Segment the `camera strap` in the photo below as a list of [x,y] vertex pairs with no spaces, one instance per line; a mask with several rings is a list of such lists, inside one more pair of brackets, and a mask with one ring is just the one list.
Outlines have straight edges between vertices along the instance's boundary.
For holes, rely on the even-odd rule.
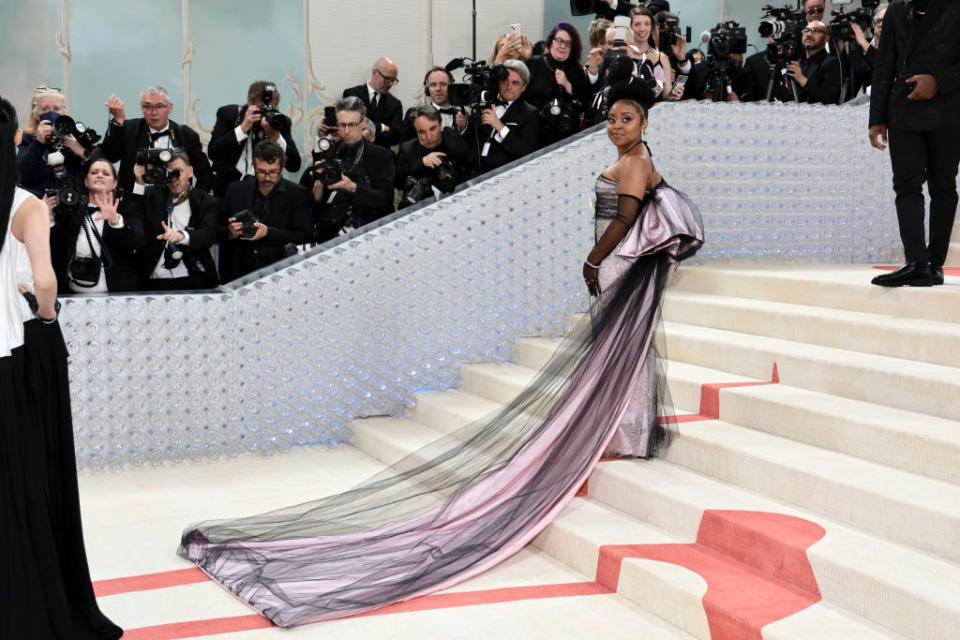
[[[102,239],[89,213],[86,213],[81,220],[81,224],[90,249],[93,257],[101,261],[105,270],[112,268],[112,256]],[[101,251],[99,256],[95,249],[90,235],[91,231],[99,244]]]

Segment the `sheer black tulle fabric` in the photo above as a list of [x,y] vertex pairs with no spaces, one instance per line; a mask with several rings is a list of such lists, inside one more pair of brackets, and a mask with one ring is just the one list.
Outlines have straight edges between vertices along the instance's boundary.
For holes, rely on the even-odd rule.
[[[250,517],[200,523],[185,530],[178,553],[192,561],[221,584],[281,627],[348,616],[444,588],[489,568],[520,549],[573,497],[596,463],[624,411],[644,359],[656,357],[654,339],[661,295],[673,262],[697,251],[699,238],[682,236],[671,249],[639,257],[616,287],[606,291],[603,315],[569,333],[532,383],[506,407],[419,450],[344,493]],[[659,424],[653,424],[656,446],[665,445],[670,434]],[[666,386],[661,375],[656,391],[666,408]]]

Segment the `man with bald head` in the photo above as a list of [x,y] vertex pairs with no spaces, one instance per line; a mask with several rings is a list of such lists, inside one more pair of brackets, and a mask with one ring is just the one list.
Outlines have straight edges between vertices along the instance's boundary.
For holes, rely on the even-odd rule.
[[344,90],[343,97],[357,97],[365,104],[367,117],[375,129],[375,143],[388,148],[399,142],[403,123],[403,110],[401,102],[389,93],[391,88],[398,83],[398,68],[395,62],[387,57],[380,57],[373,66],[370,79],[366,84]]
[[799,98],[800,102],[830,104],[838,104],[841,96],[841,75],[839,61],[835,56],[827,55],[826,46],[830,38],[828,27],[822,21],[814,20],[809,22],[802,31],[802,39],[805,55],[800,61],[790,62],[787,68],[788,75],[795,81],[800,94]]

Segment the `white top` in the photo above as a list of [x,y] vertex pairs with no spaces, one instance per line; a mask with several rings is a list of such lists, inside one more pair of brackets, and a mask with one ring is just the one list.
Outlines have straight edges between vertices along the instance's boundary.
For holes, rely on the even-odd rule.
[[14,196],[4,242],[0,255],[0,357],[10,356],[13,349],[23,345],[24,337],[23,323],[33,318],[33,313],[18,289],[21,284],[31,291],[34,287],[32,267],[24,244],[15,238],[11,231],[14,214],[25,201],[34,197],[30,192],[17,187]]

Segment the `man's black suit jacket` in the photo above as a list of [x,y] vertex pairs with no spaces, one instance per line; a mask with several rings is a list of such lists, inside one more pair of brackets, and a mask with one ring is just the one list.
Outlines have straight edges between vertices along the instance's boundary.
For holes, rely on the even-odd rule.
[[[952,0],[932,0],[923,18],[916,23],[909,20],[907,7],[901,2],[892,3],[884,17],[883,30],[872,79],[870,126],[883,124],[893,129],[916,131],[933,130],[958,126],[957,115],[960,111],[960,39],[957,35],[960,24],[960,3]],[[929,74],[937,80],[938,92],[931,100],[912,101],[907,98],[912,89],[893,84],[902,70],[902,81],[914,75]]]
[[[148,146],[148,127],[143,118],[127,118],[122,125],[110,124],[100,147],[100,154],[112,162],[121,162],[118,174],[119,186],[127,192],[131,191],[134,183],[133,168],[135,163],[137,150]],[[188,126],[178,124],[170,119],[169,126],[171,133],[171,146],[179,148],[186,152],[193,168],[198,188],[209,191],[213,186],[213,174],[208,160],[203,151],[202,144],[197,133]]]
[[[195,187],[188,197],[191,213],[187,229],[189,237],[188,251],[196,257],[204,267],[204,273],[190,273],[191,285],[200,289],[216,285],[216,270],[210,251],[217,238],[217,228],[219,212],[219,201],[208,193]],[[149,280],[164,250],[166,242],[156,237],[164,233],[161,222],[167,222],[168,189],[162,186],[148,186],[142,196],[134,196],[130,199],[139,210],[144,229],[144,240],[136,256],[138,274],[143,282]]]
[[801,60],[800,64],[807,81],[806,87],[799,88],[801,102],[829,104],[839,104],[842,86],[841,72],[839,59],[834,55],[829,55],[825,49],[812,56]]
[[596,19],[603,18],[612,21],[616,15],[628,16],[630,12],[636,5],[628,0],[619,0],[616,9],[611,9],[610,5],[600,0],[595,0],[595,5]]
[[[238,143],[235,130],[246,114],[248,105],[231,104],[218,108],[216,121],[208,147],[208,152],[215,174],[213,190],[218,197],[222,197],[231,183],[240,180],[242,177],[236,166],[246,146],[247,138]],[[300,153],[289,129],[280,133],[286,144],[284,169],[289,172],[300,171],[301,163]]]
[[[400,142],[404,123],[404,114],[401,102],[395,97],[389,93],[380,93],[376,109],[371,109],[368,89],[365,84],[343,90],[343,97],[358,97],[366,107],[366,115],[374,124],[376,128],[375,137],[375,143],[388,148]],[[388,126],[388,131],[383,130],[383,124]]]
[[[132,203],[133,197],[127,196],[120,201],[117,212],[122,216],[124,225],[121,229],[116,229],[104,222],[102,233],[103,243],[109,251],[112,263],[109,269],[103,269],[107,286],[109,292],[126,292],[137,291],[141,289],[136,270],[135,255],[143,243],[143,225],[138,208]],[[57,279],[59,293],[72,293],[67,276],[68,264],[75,254],[78,238],[85,233],[81,227],[81,216],[74,213],[55,215],[55,223],[50,232],[51,258]]]
[[305,244],[311,240],[311,222],[310,195],[304,188],[283,178],[266,198],[267,209],[260,221],[268,227],[268,234],[259,240],[229,239],[227,231],[228,219],[241,211],[252,208],[257,181],[252,175],[230,185],[220,206],[217,234],[221,242],[219,270],[221,281],[225,283],[286,257],[285,247],[290,244]]
[[423,158],[436,150],[446,153],[445,158],[459,171],[459,182],[473,176],[475,154],[461,134],[451,127],[445,127],[442,131],[442,140],[441,147],[436,149],[427,149],[416,139],[406,141],[400,145],[397,156],[395,182],[397,189],[405,190],[407,178],[411,176],[418,179],[438,171],[426,167],[423,163]]
[[528,154],[536,150],[540,132],[540,120],[538,110],[522,99],[517,99],[507,108],[501,120],[509,129],[509,133],[501,143],[491,136],[493,128],[486,125],[479,125],[473,135],[477,136],[481,153],[488,140],[490,145],[487,154],[480,157],[480,173],[490,171]]

